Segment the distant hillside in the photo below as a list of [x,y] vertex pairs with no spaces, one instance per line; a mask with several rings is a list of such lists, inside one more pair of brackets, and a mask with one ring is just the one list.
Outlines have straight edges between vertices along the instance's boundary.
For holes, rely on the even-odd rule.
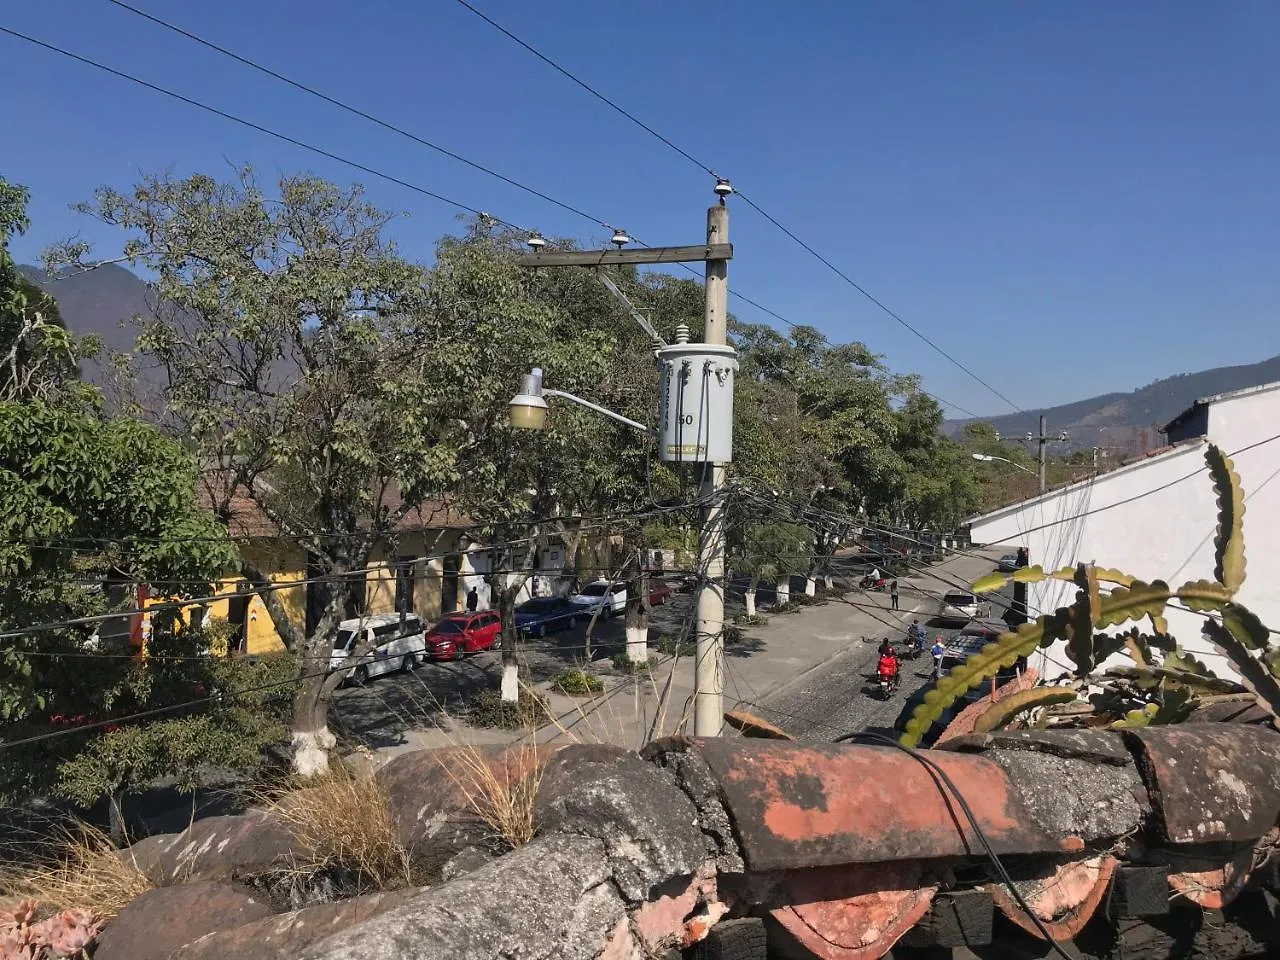
[[[1046,415],[1050,433],[1066,431],[1071,439],[1070,448],[1108,447],[1124,451],[1133,451],[1161,446],[1163,439],[1155,428],[1163,425],[1200,398],[1212,395],[1280,380],[1280,357],[1274,357],[1255,364],[1215,368],[1197,373],[1178,375],[1157,381],[1130,393],[1111,393],[1055,407],[1028,410],[1033,416]],[[1036,428],[1034,423],[1021,413],[984,419],[1006,437],[1017,438]],[[954,420],[944,423],[944,429],[953,436],[971,420]]]
[[160,409],[157,390],[163,380],[158,370],[135,367],[137,382],[119,383],[108,358],[112,352],[128,352],[134,349],[138,331],[132,319],[153,316],[153,297],[146,283],[127,269],[112,264],[84,273],[67,274],[50,279],[41,268],[20,264],[17,269],[56,298],[63,321],[69,330],[78,335],[95,334],[103,340],[104,349],[98,360],[87,360],[81,364],[81,373],[85,379],[103,388],[109,406],[114,406],[126,396],[142,405],[143,409],[155,412]]
[[[108,351],[127,351],[133,348],[137,332],[131,321],[133,316],[151,316],[148,287],[139,277],[114,263],[89,272],[50,278],[40,268],[19,264],[18,270],[57,299],[61,315],[69,330],[78,335],[94,334],[101,337]],[[90,362],[84,365],[84,377],[101,384],[102,372],[98,364]]]

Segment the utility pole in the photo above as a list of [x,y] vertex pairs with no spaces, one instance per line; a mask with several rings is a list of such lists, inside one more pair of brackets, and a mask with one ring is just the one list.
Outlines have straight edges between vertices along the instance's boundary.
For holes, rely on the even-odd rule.
[[[725,507],[723,494],[726,472],[723,463],[705,463],[700,493],[704,502],[698,568],[702,581],[697,599],[694,736],[719,737],[723,724],[724,650]],[[711,345],[727,345],[727,259],[707,259],[705,272],[704,342]],[[716,184],[719,203],[707,209],[707,248],[729,244],[729,216],[725,198],[731,190],[728,183]]]
[[1046,489],[1046,455],[1047,439],[1045,435],[1046,425],[1046,418],[1043,414],[1039,416],[1038,455],[1038,475],[1039,491],[1042,495]]
[[[654,351],[670,371],[679,366],[683,373],[677,377],[663,375],[673,394],[660,416],[665,428],[680,423],[669,438],[659,429],[659,454],[665,462],[701,464],[700,493],[704,503],[698,552],[700,581],[696,610],[696,651],[694,705],[694,735],[704,737],[718,737],[723,729],[724,654],[723,649],[726,535],[724,499],[726,464],[732,460],[732,387],[738,361],[727,343],[727,265],[734,254],[729,239],[729,216],[725,200],[734,190],[723,178],[713,188],[720,201],[707,210],[706,243],[701,245],[623,249],[632,240],[623,230],[616,230],[611,241],[617,250],[579,251],[545,250],[546,241],[536,232],[526,241],[532,252],[519,258],[523,267],[571,266],[591,268],[652,339],[662,344],[656,331],[601,269],[609,265],[705,262],[704,349],[695,349],[677,334],[677,342]],[[633,426],[639,426],[586,401],[558,394]],[[680,384],[692,384],[699,400],[687,403]],[[694,443],[681,436],[691,426]],[[663,359],[664,352],[680,358],[669,361]],[[538,402],[544,412],[547,406],[539,395]]]
[[1040,414],[1038,435],[1032,435],[1029,431],[1024,439],[1028,442],[1035,441],[1038,448],[1037,453],[1039,494],[1046,493],[1046,455],[1047,445],[1051,442],[1067,442],[1069,438],[1065,431],[1053,436],[1047,434],[1046,416]]

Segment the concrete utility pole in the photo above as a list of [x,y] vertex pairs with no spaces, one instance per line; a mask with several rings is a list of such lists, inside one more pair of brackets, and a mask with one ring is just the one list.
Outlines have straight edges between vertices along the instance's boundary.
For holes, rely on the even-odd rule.
[[1033,436],[1029,431],[1025,438],[1027,442],[1036,441],[1038,448],[1037,452],[1039,492],[1043,494],[1046,490],[1046,457],[1047,445],[1051,442],[1067,442],[1069,438],[1065,431],[1053,436],[1047,434],[1046,416],[1042,415],[1039,418],[1039,428],[1038,435]]
[[1042,414],[1039,418],[1038,455],[1038,473],[1039,491],[1042,495],[1046,489],[1046,455],[1047,439],[1045,435],[1046,425],[1046,417]]
[[[703,580],[697,598],[694,735],[702,737],[720,736],[723,723],[724,651],[725,506],[723,494],[726,472],[723,463],[704,464],[701,493],[704,502],[698,569]],[[721,346],[727,345],[727,259],[707,259],[705,274],[704,343]],[[707,210],[707,248],[729,244],[729,213],[724,201],[726,194],[717,189],[721,201]]]

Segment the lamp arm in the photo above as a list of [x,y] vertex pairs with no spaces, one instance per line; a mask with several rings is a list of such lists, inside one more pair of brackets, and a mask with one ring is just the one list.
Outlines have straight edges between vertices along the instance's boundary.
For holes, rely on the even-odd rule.
[[656,429],[633,420],[597,404],[561,390],[544,387],[542,392],[546,396],[553,396],[563,398],[629,427],[653,437],[657,436]]

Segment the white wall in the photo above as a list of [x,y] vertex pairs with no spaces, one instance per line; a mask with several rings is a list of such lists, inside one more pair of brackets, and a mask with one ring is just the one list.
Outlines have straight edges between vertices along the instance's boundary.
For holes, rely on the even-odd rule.
[[[1217,509],[1210,477],[1204,466],[1204,443],[1189,443],[1084,483],[1077,484],[971,522],[973,543],[1027,546],[1032,562],[1048,570],[1082,561],[1115,568],[1145,580],[1162,579],[1175,587],[1190,579],[1212,579]],[[1249,576],[1238,597],[1269,625],[1280,624],[1280,559],[1273,547],[1280,520],[1280,485],[1269,482],[1280,472],[1280,440],[1237,455],[1234,460],[1248,499],[1244,523]],[[1210,410],[1209,433],[1227,454],[1280,432],[1280,390],[1218,402]],[[1169,629],[1179,642],[1223,675],[1233,675],[1200,634],[1204,617],[1170,608]],[[1072,602],[1075,586],[1053,582],[1028,587],[1028,612],[1032,617]],[[1071,665],[1060,644],[1039,660],[1052,678]]]

